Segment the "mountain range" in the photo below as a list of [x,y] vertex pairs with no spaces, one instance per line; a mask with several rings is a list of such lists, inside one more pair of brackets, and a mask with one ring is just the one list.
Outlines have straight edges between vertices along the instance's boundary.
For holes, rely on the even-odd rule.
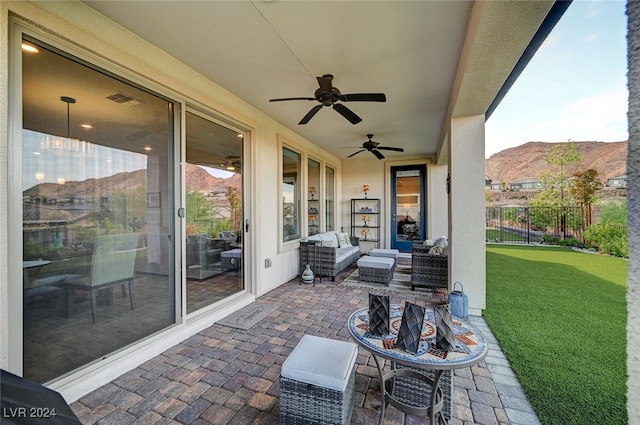
[[214,176],[209,173],[203,168],[197,165],[191,164],[187,164],[186,169],[186,182],[187,188],[191,190],[212,191],[226,191],[226,186],[232,186],[239,190],[241,189],[242,181],[242,174],[237,173],[228,178],[223,178]]
[[[498,182],[511,183],[526,180],[539,180],[541,173],[547,170],[553,171],[555,167],[546,162],[546,156],[553,147],[560,143],[538,142],[529,142],[522,145],[504,150],[494,154],[489,158],[485,160],[485,174],[494,183]],[[628,141],[612,142],[581,141],[583,142],[575,142],[582,160],[571,165],[569,174],[573,171],[582,171],[592,168],[596,169],[601,177],[601,181],[606,185],[607,179],[626,175],[626,165],[628,146]]]

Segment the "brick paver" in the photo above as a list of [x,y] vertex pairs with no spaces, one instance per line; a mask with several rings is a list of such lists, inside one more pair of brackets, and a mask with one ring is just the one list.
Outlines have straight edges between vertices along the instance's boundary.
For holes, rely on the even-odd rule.
[[[260,323],[245,331],[215,324],[82,398],[71,405],[83,424],[178,424],[254,425],[279,423],[279,379],[281,365],[304,334],[311,334],[341,340],[349,340],[346,322],[352,311],[367,306],[369,293],[366,289],[342,287],[325,279],[314,287],[300,284],[296,278],[259,298],[260,302],[274,304],[279,308]],[[454,418],[449,422],[453,425],[476,424],[508,424],[508,418],[516,416],[503,405],[490,371],[484,361],[472,368],[457,370],[454,376]],[[371,354],[360,348],[356,365],[356,400],[351,424],[356,425],[369,425],[377,422],[379,401],[378,376]],[[430,424],[428,419],[405,414],[393,408],[387,408],[384,424],[413,425]],[[392,303],[402,303],[406,300],[423,305],[431,304],[423,295],[390,294]],[[501,355],[496,358],[504,368],[510,368]]]

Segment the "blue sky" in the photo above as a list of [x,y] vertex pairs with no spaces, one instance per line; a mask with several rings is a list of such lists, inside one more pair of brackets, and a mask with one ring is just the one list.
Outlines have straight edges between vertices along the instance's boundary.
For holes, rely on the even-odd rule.
[[627,97],[626,29],[625,0],[574,0],[551,33],[486,123],[486,157],[507,148],[521,145],[530,141],[565,142],[569,140],[614,142],[628,140],[627,117]]

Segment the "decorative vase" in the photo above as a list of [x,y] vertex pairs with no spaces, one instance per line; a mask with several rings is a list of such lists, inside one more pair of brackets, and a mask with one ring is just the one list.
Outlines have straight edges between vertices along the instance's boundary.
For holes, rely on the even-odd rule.
[[445,303],[434,306],[434,312],[436,328],[436,348],[446,351],[455,351],[456,346],[454,331],[453,320],[450,309],[450,303]]
[[311,271],[310,265],[307,264],[301,276],[302,280],[303,283],[308,284],[313,283],[314,279],[314,275],[312,269]]
[[364,192],[364,199],[367,199],[367,192]]
[[389,334],[390,324],[390,303],[389,296],[381,295],[369,294],[369,332],[376,336],[383,336]]
[[396,345],[399,348],[414,354],[418,352],[425,314],[425,309],[418,305],[406,301],[400,327],[397,338]]

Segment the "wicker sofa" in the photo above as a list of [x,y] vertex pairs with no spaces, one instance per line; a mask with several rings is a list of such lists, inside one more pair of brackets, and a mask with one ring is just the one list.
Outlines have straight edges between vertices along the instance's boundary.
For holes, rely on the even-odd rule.
[[[312,270],[316,275],[320,275],[325,277],[330,276],[334,282],[336,275],[360,258],[359,238],[350,236],[346,233],[342,233],[331,231],[330,232],[320,233],[307,238],[308,241],[315,241],[317,245],[301,244],[300,251],[301,267],[307,264],[312,264],[317,263],[316,268]],[[341,248],[339,235],[342,236],[342,246]],[[348,240],[350,247],[344,244]],[[314,259],[314,248],[315,250],[315,262]]]
[[445,245],[441,254],[433,253],[433,249],[437,242],[432,243],[426,242],[414,242],[412,246],[411,286],[413,291],[417,287],[443,288],[448,289],[448,253]]

